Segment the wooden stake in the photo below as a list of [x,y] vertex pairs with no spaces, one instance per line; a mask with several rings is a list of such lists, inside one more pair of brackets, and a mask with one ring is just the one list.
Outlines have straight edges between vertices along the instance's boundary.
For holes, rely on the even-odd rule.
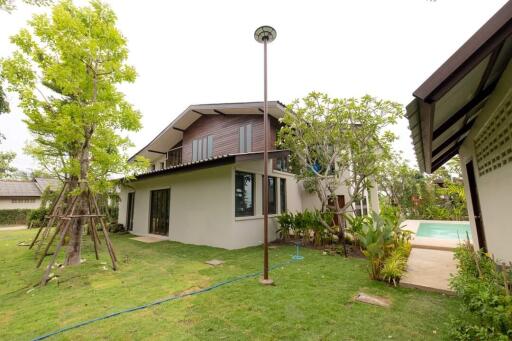
[[[103,216],[99,218],[103,233],[105,237],[107,248],[109,248],[111,252],[113,257],[113,261],[117,261],[117,258],[111,243],[108,232],[108,229],[105,224]],[[98,207],[95,195],[91,192],[92,198],[92,200],[97,212],[99,212],[99,207]]]
[[40,283],[41,287],[45,285],[48,280],[48,276],[54,263],[59,252],[61,248],[65,237],[69,227],[71,225],[72,219],[69,219],[65,225],[61,233],[60,239],[55,251],[49,264],[48,265]]
[[[50,240],[37,264],[37,268],[41,265],[56,237],[60,232],[60,239],[52,258],[45,272],[40,284],[41,286],[45,285],[48,280],[48,276],[57,256],[61,249],[70,228],[79,218],[78,223],[82,223],[88,220],[89,224],[88,232],[90,233],[91,239],[94,245],[96,259],[99,259],[98,246],[101,242],[98,234],[97,227],[99,221],[105,239],[105,243],[111,259],[113,270],[117,270],[117,258],[111,241],[109,236],[108,229],[104,220],[105,216],[101,214],[95,195],[86,187],[87,198],[85,203],[82,195],[75,196],[69,205],[62,214],[56,212],[63,209],[63,200],[58,200],[52,211],[50,222],[44,232],[48,234],[52,224],[57,218],[58,222],[56,228]],[[79,202],[81,207],[85,204],[86,206],[84,214],[74,214]],[[39,248],[45,238],[44,236],[39,245]],[[37,235],[33,243],[38,239]]]
[[[46,256],[48,255],[48,251],[52,244],[56,236],[59,233],[62,223],[72,218],[61,217],[59,222],[57,224],[56,229],[40,258],[36,266],[37,269],[41,264]],[[70,206],[67,209],[67,213],[72,215],[74,212],[78,196],[75,196],[72,201]],[[38,248],[39,250],[41,245],[43,241],[42,239],[40,244],[39,244]]]
[[95,229],[95,225],[92,217],[88,218],[90,219],[89,230],[92,242],[93,242],[96,260],[99,260],[98,252],[98,248],[96,239],[96,235],[94,231]]
[[[49,229],[51,228],[55,221],[55,211],[57,211],[60,207],[61,202],[65,196],[64,194],[68,187],[68,182],[65,182],[63,187],[59,194],[58,198],[57,199],[52,205],[52,206],[50,210],[50,218],[43,234],[40,244],[41,245],[49,234]],[[30,249],[33,247],[38,238],[43,227],[40,227],[40,229],[34,238],[29,248]],[[39,251],[40,247],[38,247],[37,254]],[[44,218],[46,219],[48,216]]]

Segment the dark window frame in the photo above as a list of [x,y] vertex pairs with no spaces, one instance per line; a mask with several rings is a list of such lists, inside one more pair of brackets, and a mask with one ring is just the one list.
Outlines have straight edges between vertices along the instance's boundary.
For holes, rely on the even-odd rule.
[[[268,185],[267,183],[269,196],[268,210],[268,214],[277,214],[277,190],[276,185],[277,181],[277,177],[272,176],[268,176]],[[270,181],[273,180],[273,206],[271,206],[272,197],[271,196],[270,185]],[[262,215],[263,213],[263,202],[264,204],[263,197],[263,186],[262,189]],[[264,177],[262,174],[262,185]]]
[[126,224],[126,228],[129,232],[133,230],[133,224],[135,205],[135,192],[131,191],[133,192],[128,192],[127,199],[127,211]]
[[284,178],[279,178],[279,194],[280,208],[280,212],[283,213],[287,211],[287,196],[286,198],[287,192],[286,179]]
[[[235,186],[234,190],[235,200],[235,217],[247,217],[255,215],[255,183],[256,178],[254,173],[245,172],[241,171],[235,171]],[[251,202],[250,209],[245,207],[245,211],[241,211],[238,206],[239,200],[237,196],[238,176],[250,176],[251,180],[251,196],[250,198]],[[243,190],[241,191],[245,192],[245,184]],[[241,194],[245,196],[245,193]]]

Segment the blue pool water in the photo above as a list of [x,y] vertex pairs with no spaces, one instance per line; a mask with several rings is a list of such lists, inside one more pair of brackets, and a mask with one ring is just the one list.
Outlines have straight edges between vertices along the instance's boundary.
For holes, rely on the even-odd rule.
[[463,240],[467,239],[467,235],[471,239],[471,229],[469,223],[452,224],[444,223],[433,223],[421,222],[417,231],[416,235],[419,237],[425,237],[441,239]]

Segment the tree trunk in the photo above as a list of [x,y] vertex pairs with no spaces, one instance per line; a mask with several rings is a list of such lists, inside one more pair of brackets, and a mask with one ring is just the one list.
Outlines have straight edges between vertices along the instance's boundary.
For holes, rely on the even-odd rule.
[[346,257],[348,256],[347,252],[346,241],[345,242],[344,224],[340,210],[339,204],[337,196],[336,196],[334,200],[335,204],[336,213],[338,220],[340,230],[339,231],[339,239],[341,240],[343,247],[344,256]]
[[[88,201],[88,190],[87,177],[89,169],[90,140],[92,133],[91,129],[86,129],[85,140],[81,150],[79,158],[80,164],[80,175],[78,184],[80,191],[79,197],[76,203],[77,207],[76,214],[80,215],[89,214]],[[80,264],[81,260],[81,246],[83,229],[86,219],[81,217],[74,220],[70,230],[70,240],[65,261],[65,265],[73,265]]]

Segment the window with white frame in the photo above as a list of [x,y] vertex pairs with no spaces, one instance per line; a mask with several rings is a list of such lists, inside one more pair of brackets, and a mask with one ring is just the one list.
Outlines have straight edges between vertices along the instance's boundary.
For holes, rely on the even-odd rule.
[[239,128],[239,152],[242,153],[252,152],[252,124],[248,124]]
[[207,159],[213,157],[213,138],[212,134],[207,136],[199,139],[194,139],[192,142],[192,161],[198,161]]

